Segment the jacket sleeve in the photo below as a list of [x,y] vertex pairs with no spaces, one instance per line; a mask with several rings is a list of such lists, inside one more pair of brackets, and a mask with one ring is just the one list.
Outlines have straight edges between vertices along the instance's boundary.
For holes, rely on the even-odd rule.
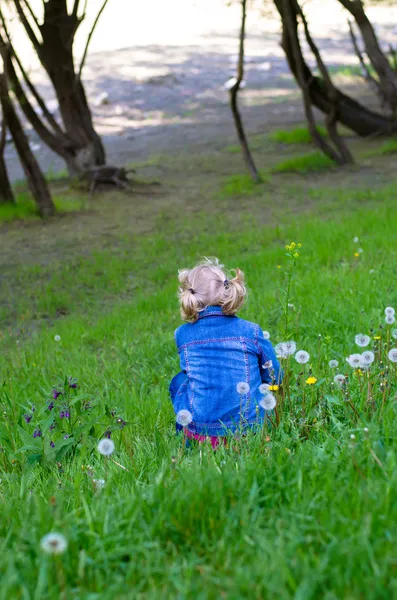
[[281,385],[283,373],[272,345],[269,341],[264,338],[262,330],[259,327],[258,336],[256,340],[259,350],[259,364],[262,382],[264,383]]

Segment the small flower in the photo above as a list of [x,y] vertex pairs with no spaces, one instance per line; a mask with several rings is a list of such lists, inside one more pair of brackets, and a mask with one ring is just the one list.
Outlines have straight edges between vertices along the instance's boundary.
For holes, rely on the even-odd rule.
[[303,350],[299,350],[295,355],[295,360],[300,364],[306,364],[310,359],[310,354]]
[[284,343],[280,342],[282,343],[278,343],[275,347],[275,351],[277,358],[287,358],[288,354],[285,351],[284,347]]
[[24,419],[26,423],[30,423],[30,422],[32,419],[32,415],[28,414],[24,414],[23,416],[23,420]]
[[296,351],[296,343],[293,341],[288,341],[283,343],[283,349],[285,354],[290,355],[294,354]]
[[367,366],[371,365],[374,361],[375,360],[375,356],[373,352],[371,351],[366,351],[362,353],[362,356],[364,361],[364,365]]
[[272,369],[273,365],[273,362],[270,360],[268,361],[263,365],[262,366],[263,369]]
[[104,479],[92,479],[92,481],[96,490],[98,490],[102,489],[105,485],[105,483],[106,483]]
[[36,429],[33,434],[34,439],[35,438],[40,437],[42,437],[42,433],[40,429]]
[[394,315],[390,314],[387,314],[385,318],[385,322],[389,325],[393,324],[395,322],[395,318]]
[[98,444],[97,448],[100,454],[101,454],[105,456],[109,456],[113,453],[115,449],[115,445],[113,441],[110,439],[102,439]]
[[367,335],[361,334],[361,333],[355,336],[355,343],[360,347],[367,347],[370,342],[370,337]]
[[259,387],[259,392],[264,395],[266,395],[269,391],[271,386],[270,385],[266,383],[262,383]]
[[312,376],[310,376],[306,381],[307,384],[309,385],[313,385],[317,382],[317,378],[316,378]]
[[351,434],[350,437],[350,439],[355,440],[356,438],[354,434]]
[[107,429],[104,434],[104,438],[109,439],[111,439],[111,431],[108,429]]
[[278,391],[279,389],[279,385],[275,384],[273,384],[269,386],[269,391]]
[[63,411],[61,411],[59,416],[60,416],[61,420],[63,418],[70,418],[70,412],[67,410]]
[[281,265],[277,265],[277,269],[281,269]]
[[63,439],[65,439],[63,440],[69,439],[69,434],[65,434]]
[[269,411],[274,409],[275,408],[277,403],[275,398],[273,394],[266,394],[260,401],[260,406],[264,409]]
[[389,360],[394,363],[397,363],[397,348],[394,348],[389,351],[388,356]]
[[356,236],[353,238],[353,242],[355,243],[358,243],[359,239],[358,236]]
[[369,430],[368,427],[364,427],[363,430],[365,433],[368,433]]
[[391,334],[394,339],[397,339],[397,329],[394,329]]
[[62,339],[61,338],[59,335],[55,335],[54,337],[54,341],[57,342],[58,342]]
[[351,367],[356,368],[363,366],[364,362],[364,360],[361,354],[356,353],[349,356],[346,360]]
[[56,423],[53,422],[49,427],[49,431],[53,431],[56,427]]
[[69,388],[76,389],[78,386],[77,380],[71,377],[69,377],[68,380]]
[[51,439],[50,444],[51,448],[54,448],[55,446],[54,440],[53,442]]
[[374,338],[372,339],[376,340],[380,340],[381,338],[381,336],[377,335],[372,337]]
[[354,372],[354,374],[360,377],[364,376],[363,375],[363,371],[359,368],[360,369],[356,369]]
[[386,316],[389,315],[394,316],[395,314],[395,309],[392,307],[386,307],[384,312]]
[[354,255],[354,257],[358,258],[360,255],[358,252],[355,252]]
[[121,418],[118,418],[117,420],[117,424],[118,424],[120,429],[122,429],[127,425],[126,421]]
[[250,387],[248,383],[244,382],[239,382],[236,387],[237,391],[237,393],[241,395],[245,395],[249,393],[250,389]]
[[346,378],[345,377],[343,374],[338,374],[334,377],[334,381],[337,385],[342,386],[344,383]]
[[48,405],[48,407],[47,407],[49,411],[52,411],[53,410],[55,405],[54,406],[54,402],[50,402]]
[[263,335],[264,339],[269,340],[270,338],[270,333],[267,331],[263,331]]
[[187,409],[182,409],[177,413],[176,418],[176,422],[183,427],[187,427],[193,421],[193,417],[190,411],[186,410]]
[[293,310],[295,310],[295,307],[293,303],[288,303],[288,309]]
[[339,365],[338,361],[334,359],[333,359],[329,361],[329,367],[333,369],[333,368],[337,368]]
[[62,392],[57,390],[57,389],[54,388],[52,392],[52,396],[54,400],[57,400],[60,395],[62,395]]
[[48,554],[59,555],[64,553],[67,549],[68,543],[65,537],[61,534],[53,532],[48,534],[41,539],[40,546],[43,551]]

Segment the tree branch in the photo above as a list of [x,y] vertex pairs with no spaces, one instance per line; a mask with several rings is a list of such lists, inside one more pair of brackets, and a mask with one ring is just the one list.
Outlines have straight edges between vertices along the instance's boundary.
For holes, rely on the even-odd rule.
[[13,0],[16,7],[18,14],[27,34],[34,48],[39,56],[40,58],[41,49],[41,45],[34,32],[23,10],[21,5],[20,0]]
[[87,39],[86,45],[83,54],[80,65],[80,66],[77,77],[80,81],[81,79],[82,72],[85,62],[88,51],[88,48],[92,37],[99,20],[108,2],[108,0],[104,0],[104,1],[97,15]]

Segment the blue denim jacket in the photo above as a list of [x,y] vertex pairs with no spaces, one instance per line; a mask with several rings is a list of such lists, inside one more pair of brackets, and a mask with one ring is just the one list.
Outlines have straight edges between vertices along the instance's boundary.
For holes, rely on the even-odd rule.
[[[185,376],[181,381],[181,373],[173,380],[178,380],[178,387],[171,395],[175,413],[185,408],[191,412],[194,421],[187,428],[194,433],[218,436],[241,428],[252,427],[263,422],[265,414],[259,403],[262,396],[258,390],[261,383],[280,383],[281,374],[280,367],[271,343],[265,339],[259,326],[234,316],[223,315],[221,306],[210,306],[199,313],[198,320],[194,323],[184,324],[175,331],[175,338],[180,358],[180,364]],[[249,383],[250,391],[242,397],[236,389],[239,382]]]

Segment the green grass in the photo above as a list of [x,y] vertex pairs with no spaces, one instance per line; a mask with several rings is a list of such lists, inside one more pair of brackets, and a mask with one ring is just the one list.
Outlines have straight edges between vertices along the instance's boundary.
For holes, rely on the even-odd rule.
[[[24,220],[39,219],[38,208],[29,193],[21,192],[16,195],[16,203],[14,204],[9,203],[5,204],[0,204],[0,222],[8,223],[17,220]],[[53,196],[53,201],[58,212],[63,213],[78,211],[83,208],[85,200],[79,197],[73,197],[69,194],[64,196]]]
[[[286,130],[278,130],[274,131],[269,135],[269,139],[274,142],[286,144],[308,144],[312,143],[312,137],[307,127],[296,127]],[[325,137],[328,135],[326,130],[322,127],[317,127],[317,129],[321,135]]]
[[[247,174],[236,174],[228,177],[226,182],[222,185],[221,190],[221,196],[223,197],[246,196],[255,194],[258,190],[258,185],[262,185],[254,182],[251,176]],[[260,175],[262,179],[262,183],[265,183],[269,181],[268,177],[263,171]]]
[[296,156],[280,162],[273,168],[273,172],[278,173],[297,173],[306,174],[312,172],[317,172],[332,169],[336,166],[333,161],[319,151],[315,151],[304,155]]
[[[189,178],[183,156],[171,163],[175,180],[165,181],[157,196],[98,196],[91,214],[69,214],[42,225],[39,221],[2,230],[0,284],[0,449],[0,548],[1,599],[95,599],[220,598],[383,599],[396,597],[397,498],[396,372],[376,363],[371,376],[372,404],[367,397],[368,385],[346,365],[345,357],[356,350],[354,335],[371,331],[381,334],[379,352],[388,341],[383,314],[386,305],[397,306],[396,276],[397,272],[395,185],[383,162],[387,187],[374,180],[373,172],[331,174],[324,170],[314,181],[275,174],[268,185],[251,187],[245,176],[232,177],[242,161],[218,156],[188,158]],[[179,366],[172,332],[180,323],[176,299],[177,269],[192,265],[204,255],[217,255],[229,266],[245,270],[250,297],[241,314],[270,332],[273,344],[283,339],[287,260],[284,246],[292,240],[302,242],[291,293],[290,335],[312,356],[306,367],[319,381],[306,391],[306,414],[302,414],[302,369],[292,361],[286,404],[279,403],[280,423],[263,446],[261,436],[250,436],[233,450],[222,450],[214,454],[205,447],[182,454],[180,442],[174,435],[174,418],[168,398],[168,382]],[[62,434],[44,427],[45,437],[33,439],[33,429],[50,414],[45,408],[52,388],[67,375],[79,378],[78,396],[91,402],[90,424],[73,456],[61,454]],[[50,531],[60,531],[69,541],[68,551],[57,560],[42,554],[39,540]],[[96,454],[96,443],[110,425],[116,446],[114,460],[128,471]],[[351,379],[346,396],[332,384],[334,374],[327,365],[331,357]],[[37,406],[31,424],[20,417]],[[92,478],[106,480],[103,490],[96,490]],[[219,198],[219,189],[229,183],[231,193]],[[117,417],[128,421],[124,430],[118,430]],[[53,453],[49,443],[52,435],[57,445]],[[344,398],[351,400],[359,418]]]

